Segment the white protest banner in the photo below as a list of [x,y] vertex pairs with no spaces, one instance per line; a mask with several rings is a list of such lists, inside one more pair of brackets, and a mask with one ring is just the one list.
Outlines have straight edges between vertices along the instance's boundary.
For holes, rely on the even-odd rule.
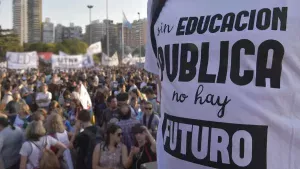
[[59,51],[59,56],[67,56],[69,55],[61,51]]
[[4,62],[0,62],[0,68],[2,69],[6,69],[7,67],[7,62],[6,61]]
[[25,52],[21,53],[17,52],[8,52],[6,53],[7,67],[10,69],[23,69],[38,68],[38,56],[37,52]]
[[83,67],[82,63],[83,61],[83,57],[82,55],[66,56],[53,55],[51,59],[52,63],[52,68],[53,70],[58,69],[76,69],[81,68]]
[[95,43],[89,46],[88,50],[87,48],[87,53],[91,55],[101,53],[102,51],[102,49],[101,42],[96,42],[98,43]]
[[107,66],[118,66],[119,64],[119,62],[117,52],[111,57],[108,57],[107,55],[103,53],[102,60],[102,65]]
[[83,84],[81,84],[79,96],[79,99],[84,109],[89,110],[92,106],[92,104],[90,96],[87,90]]

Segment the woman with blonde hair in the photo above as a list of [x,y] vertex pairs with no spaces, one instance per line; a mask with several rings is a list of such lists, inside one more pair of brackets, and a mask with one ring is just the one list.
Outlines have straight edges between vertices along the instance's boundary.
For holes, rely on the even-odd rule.
[[14,126],[17,126],[24,130],[25,130],[29,122],[31,122],[31,114],[30,109],[28,105],[24,103],[20,104],[20,113],[19,111],[14,121]]
[[49,112],[50,114],[53,110],[57,109],[61,109],[61,108],[60,104],[56,101],[52,101],[49,106]]
[[[65,126],[63,122],[63,118],[58,114],[54,114],[51,118],[50,121],[48,133],[54,138],[61,142],[67,147],[69,147],[70,140],[69,142],[69,140],[67,130],[66,132]],[[72,169],[74,168],[73,165],[70,150],[68,149],[64,151],[63,156],[61,159],[59,159],[61,163],[61,167],[62,167],[65,169]],[[58,153],[58,149],[55,147],[51,147],[52,150],[56,153]]]
[[58,152],[57,157],[63,156],[62,155],[66,147],[64,144],[60,142],[56,139],[50,136],[46,136],[46,131],[41,121],[32,121],[28,126],[26,130],[26,135],[27,141],[23,143],[22,147],[20,151],[21,158],[20,163],[20,169],[30,169],[39,168],[39,164],[42,153],[42,149],[45,148],[49,149],[51,145],[59,149],[59,154]]

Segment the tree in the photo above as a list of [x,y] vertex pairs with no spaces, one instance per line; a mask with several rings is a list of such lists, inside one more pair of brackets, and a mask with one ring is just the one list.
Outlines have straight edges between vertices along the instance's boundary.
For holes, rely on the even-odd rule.
[[23,48],[20,44],[20,42],[18,36],[15,34],[2,34],[2,32],[0,29],[0,54],[1,60],[5,60],[6,51],[7,53],[8,51],[15,52],[22,52],[23,50]]
[[83,54],[85,54],[88,47],[88,45],[84,42],[77,39],[67,39],[69,40],[64,40],[62,43],[63,46],[68,49],[68,52],[64,51],[62,51],[72,55]]

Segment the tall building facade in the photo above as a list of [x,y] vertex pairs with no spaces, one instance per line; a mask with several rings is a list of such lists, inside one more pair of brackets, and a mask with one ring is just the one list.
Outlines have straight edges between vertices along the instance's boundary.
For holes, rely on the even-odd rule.
[[96,21],[92,21],[92,23],[88,25],[86,25],[85,38],[86,43],[91,44],[96,43],[94,42],[98,42],[102,39],[103,39],[106,34],[106,27],[105,23],[102,23],[98,20],[94,20]]
[[42,0],[27,0],[28,2],[28,42],[30,43],[34,43],[41,42],[42,38]]
[[55,36],[54,34],[55,38],[55,42],[62,42],[63,40],[63,34],[64,26],[60,24],[57,24],[55,28]]
[[135,45],[135,47],[140,45],[144,46],[146,45],[147,27],[147,19],[140,19],[142,20],[137,20],[133,21],[132,26],[132,36],[131,34],[133,42],[133,48]]
[[43,22],[42,27],[43,27],[42,40],[43,43],[53,43],[54,41],[54,24],[52,23],[51,22],[50,18],[46,18],[45,22]]
[[130,27],[126,27],[126,25],[123,29],[123,31],[122,33],[122,28],[123,24],[122,23],[118,23],[117,26],[117,41],[121,49],[122,45],[122,34],[123,32],[124,34],[124,46],[130,46],[130,47],[134,46],[134,41],[132,35],[132,28]]
[[14,0],[12,1],[13,3],[13,32],[18,35],[21,45],[23,45],[23,43],[27,43],[28,41],[28,7],[27,0]]
[[70,26],[68,27],[64,27],[63,30],[63,34],[62,38],[63,40],[68,39],[77,39],[82,40],[83,38],[82,29],[83,28],[79,26],[75,26],[74,23],[70,23]]

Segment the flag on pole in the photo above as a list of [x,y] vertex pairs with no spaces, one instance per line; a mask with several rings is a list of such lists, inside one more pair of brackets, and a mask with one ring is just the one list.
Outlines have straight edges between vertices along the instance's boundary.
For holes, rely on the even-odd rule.
[[124,12],[123,13],[123,27],[126,27],[131,28],[131,24],[128,20]]
[[87,48],[87,53],[92,54],[97,54],[102,52],[102,49],[101,42],[97,42],[89,46],[88,50]]

